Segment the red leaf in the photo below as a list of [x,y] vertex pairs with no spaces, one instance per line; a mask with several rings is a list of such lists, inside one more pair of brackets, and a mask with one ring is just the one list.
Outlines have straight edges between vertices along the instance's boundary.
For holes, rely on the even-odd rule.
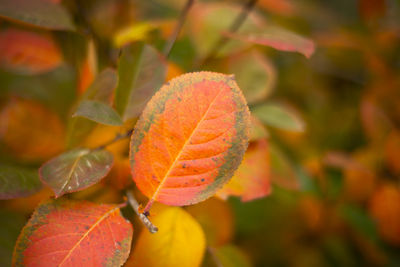
[[13,257],[13,266],[39,266],[43,267],[50,266],[121,266],[126,260],[129,254],[133,230],[131,224],[122,217],[119,210],[120,206],[116,205],[98,205],[93,203],[62,200],[51,200],[42,204],[37,208],[32,217],[22,231],[16,244]]
[[160,90],[149,102],[136,126],[131,142],[131,153],[130,158],[133,178],[139,188],[150,200],[145,210],[149,209],[154,200],[171,205],[187,205],[199,202],[211,196],[224,184],[230,179],[241,161],[249,138],[250,114],[244,98],[232,76],[209,72],[200,72],[182,75],[172,80],[164,86]]
[[308,58],[314,53],[315,49],[314,42],[308,39],[287,30],[279,27],[273,26],[264,27],[261,32],[247,33],[231,33],[227,32],[223,33],[227,37],[261,45],[268,46],[281,51],[299,52]]

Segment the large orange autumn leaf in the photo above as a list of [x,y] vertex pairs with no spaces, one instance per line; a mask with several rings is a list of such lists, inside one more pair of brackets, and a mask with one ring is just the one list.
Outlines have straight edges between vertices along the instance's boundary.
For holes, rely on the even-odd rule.
[[182,75],[168,82],[149,102],[136,126],[131,142],[130,158],[133,178],[139,189],[150,199],[145,209],[147,212],[155,200],[170,205],[187,205],[199,202],[211,196],[224,184],[230,179],[241,161],[249,140],[250,115],[245,99],[232,76],[209,72],[201,72]]
[[49,266],[121,266],[126,260],[129,254],[132,235],[132,225],[121,216],[118,205],[100,205],[84,201],[50,200],[39,206],[27,224],[22,231],[17,241],[13,257],[13,266],[39,266],[44,267]]

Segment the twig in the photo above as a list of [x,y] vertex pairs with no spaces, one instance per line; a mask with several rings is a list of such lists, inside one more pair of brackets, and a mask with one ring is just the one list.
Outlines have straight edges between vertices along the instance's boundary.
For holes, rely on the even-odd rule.
[[148,229],[150,233],[156,233],[158,230],[158,228],[152,224],[152,223],[147,216],[148,216],[147,214],[139,212],[139,205],[137,201],[134,197],[131,191],[127,191],[126,195],[127,195],[129,203],[135,212],[139,217],[143,223]]
[[208,245],[207,250],[211,256],[211,257],[216,265],[218,266],[216,267],[223,267],[223,265],[217,256],[216,257],[215,249],[209,246]]
[[168,40],[163,50],[163,53],[166,58],[168,57],[171,51],[180,32],[182,28],[189,11],[193,5],[195,0],[187,0],[187,1],[181,13],[178,21],[172,34]]
[[[242,8],[241,12],[240,13],[235,19],[231,25],[228,30],[229,33],[234,33],[239,30],[239,29],[245,21],[249,14],[256,4],[258,0],[249,0]],[[195,65],[195,68],[198,68],[203,65],[207,63],[216,56],[221,49],[228,43],[229,39],[225,36],[221,36],[218,41],[216,41],[214,45],[210,50],[209,54],[206,56]]]
[[124,139],[130,137],[134,130],[133,128],[131,129],[130,129],[126,132],[122,134],[118,134],[111,140],[91,150],[94,151],[101,150],[114,143],[122,139]]

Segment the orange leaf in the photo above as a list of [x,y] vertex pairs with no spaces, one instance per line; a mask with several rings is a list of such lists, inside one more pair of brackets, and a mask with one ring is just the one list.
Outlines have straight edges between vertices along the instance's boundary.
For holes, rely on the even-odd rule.
[[370,206],[370,210],[372,217],[376,220],[379,232],[384,239],[389,242],[396,245],[400,245],[400,190],[397,186],[390,184],[385,184],[380,187],[374,194],[371,200]]
[[149,209],[154,201],[170,205],[187,205],[199,202],[211,196],[224,184],[229,180],[240,163],[247,146],[250,124],[250,114],[244,98],[232,76],[209,72],[200,72],[182,75],[172,80],[164,86],[160,90],[149,102],[136,126],[131,142],[130,158],[133,178],[138,187],[150,200],[144,210]]
[[55,200],[45,202],[37,208],[32,217],[22,231],[18,239],[13,256],[13,266],[90,266],[121,266],[126,260],[129,254],[132,235],[132,225],[121,216],[118,205],[99,205],[88,202],[69,201],[63,200]]
[[9,28],[1,32],[0,33],[0,59],[0,65],[4,68],[10,71],[21,74],[37,74],[49,71],[55,68],[61,64],[62,58],[61,52],[50,35],[46,33],[41,33]]
[[270,182],[269,159],[268,145],[266,139],[262,139],[251,144],[245,154],[243,161],[233,177],[222,189],[217,192],[217,195],[224,199],[225,199],[229,196],[240,196],[242,201],[249,201],[266,196],[271,192]]
[[56,114],[38,103],[28,100],[17,99],[12,98],[0,111],[0,139],[11,152],[17,157],[24,160],[39,161],[53,156],[62,151],[63,147],[64,133],[64,127]]

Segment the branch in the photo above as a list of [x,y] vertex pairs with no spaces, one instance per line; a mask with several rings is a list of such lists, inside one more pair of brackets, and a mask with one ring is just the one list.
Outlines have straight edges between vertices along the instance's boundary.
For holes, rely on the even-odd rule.
[[[239,29],[245,21],[249,14],[252,10],[256,4],[258,0],[249,0],[245,5],[244,4],[240,13],[235,19],[231,25],[228,30],[229,33],[234,33],[239,30]],[[195,65],[195,68],[198,68],[203,65],[207,63],[214,58],[223,47],[228,43],[229,39],[228,37],[222,36],[214,45],[207,56],[206,56]]]
[[118,141],[123,139],[128,138],[130,137],[134,130],[133,128],[131,129],[130,129],[126,132],[122,134],[117,134],[114,139],[111,140],[91,150],[94,151],[101,150],[114,143]]
[[139,210],[139,205],[137,201],[134,197],[131,191],[127,191],[126,195],[127,195],[129,203],[135,212],[139,217],[142,222],[148,229],[150,233],[156,233],[158,230],[158,228],[152,224],[152,223],[147,216],[149,215],[146,213],[140,213]]
[[178,21],[172,34],[165,45],[163,52],[166,58],[168,57],[171,51],[180,32],[186,19],[187,15],[189,11],[193,5],[195,0],[187,0],[186,4],[181,13]]

